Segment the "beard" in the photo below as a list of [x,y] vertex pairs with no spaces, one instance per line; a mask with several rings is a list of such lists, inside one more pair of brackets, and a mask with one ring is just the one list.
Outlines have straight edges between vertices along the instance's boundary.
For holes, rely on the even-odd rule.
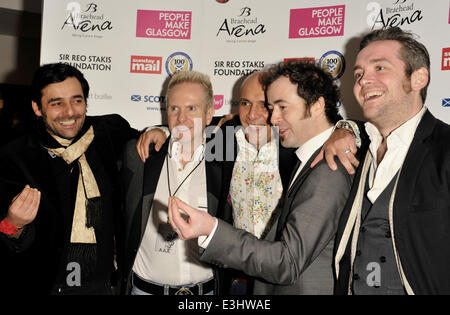
[[[64,139],[71,140],[77,136],[79,132],[82,128],[84,123],[84,119],[79,129],[76,134],[72,137],[69,137],[63,134],[53,127],[48,123],[48,118],[44,111],[41,111],[42,116],[41,117],[42,120],[46,128],[46,129],[49,133],[57,136]],[[75,120],[79,120],[83,118],[83,116],[81,115],[75,115],[73,116],[65,117],[54,119],[55,123],[57,123],[61,120],[70,120],[74,119]]]

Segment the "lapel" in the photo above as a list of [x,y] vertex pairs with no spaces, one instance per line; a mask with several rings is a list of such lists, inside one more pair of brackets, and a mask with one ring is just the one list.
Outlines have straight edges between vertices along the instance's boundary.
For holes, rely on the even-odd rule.
[[161,148],[159,152],[153,150],[144,165],[143,177],[143,181],[141,209],[142,216],[141,217],[141,240],[145,230],[150,212],[156,189],[165,159],[168,153],[168,148],[170,141],[170,136]]
[[[223,173],[225,165],[230,164],[226,162],[220,162],[213,158],[208,158],[208,154],[205,154],[205,166],[207,194],[207,201],[208,213],[213,216],[217,216],[219,201],[221,196],[222,190]],[[214,141],[211,139],[206,141],[205,148],[205,152],[211,152],[211,146],[214,145]],[[223,157],[226,158],[226,154],[224,151]],[[225,144],[226,140],[222,143]]]
[[279,144],[279,171],[283,187],[283,191],[287,191],[288,189],[291,178],[296,173],[292,170],[295,169],[296,163],[299,160],[295,153],[296,148],[285,148]]
[[221,194],[222,182],[222,169],[221,164],[216,161],[206,161],[205,164],[206,173],[207,193],[207,199],[208,213],[213,216],[216,216],[218,210],[219,202]]
[[[277,240],[281,236],[281,232],[284,228],[286,219],[288,215],[291,211],[291,206],[292,202],[301,186],[312,170],[310,166],[313,161],[320,151],[321,147],[318,149],[314,153],[306,163],[303,167],[299,174],[285,195],[283,203],[282,211],[279,218],[277,228]],[[294,173],[291,177],[295,175]]]
[[[287,193],[287,198],[292,198],[294,194],[295,195],[299,188],[307,177],[311,172],[312,170],[310,166],[312,162],[318,154],[319,153],[321,148],[319,148],[319,149],[315,151],[308,161],[304,165],[302,169],[297,177],[290,187]],[[294,176],[295,174],[291,175]]]
[[[61,172],[66,171],[67,167],[66,163],[62,159],[56,158],[54,162],[45,148],[41,147],[39,143],[32,137],[27,139],[27,144],[36,154],[24,155],[23,164],[21,168],[25,176],[26,184],[29,184],[33,188],[37,188],[41,193],[40,207],[37,216],[37,221],[41,215],[49,215],[44,213],[49,211],[55,214],[51,217],[58,217],[62,211],[61,206],[64,205],[61,198],[62,196],[59,189],[60,188],[55,181],[56,176]],[[53,162],[53,166],[49,164]],[[24,188],[22,186],[20,190]]]
[[394,207],[397,211],[394,210],[394,220],[401,220],[407,216],[401,216],[402,211],[407,209],[405,208],[411,204],[415,189],[413,185],[417,182],[417,177],[421,168],[420,166],[424,165],[423,161],[429,152],[429,148],[425,141],[433,131],[437,121],[435,117],[427,110],[418,126],[402,167],[395,198]]

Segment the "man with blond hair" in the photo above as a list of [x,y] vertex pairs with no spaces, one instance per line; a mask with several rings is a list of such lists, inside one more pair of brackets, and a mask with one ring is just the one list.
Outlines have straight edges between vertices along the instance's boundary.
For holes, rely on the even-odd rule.
[[224,205],[221,181],[222,173],[221,162],[205,158],[208,149],[204,133],[214,114],[212,85],[208,76],[198,72],[177,72],[168,83],[166,98],[168,124],[171,135],[158,151],[152,149],[146,163],[142,162],[135,149],[136,141],[130,141],[127,146],[124,161],[124,175],[125,187],[129,187],[126,193],[126,233],[124,278],[126,293],[141,295],[149,294],[156,295],[191,294],[199,295],[220,293],[221,281],[218,270],[200,261],[198,251],[197,241],[181,241],[168,223],[167,205],[169,197],[178,196],[189,201],[200,209],[208,210],[212,215],[221,216],[220,205]]

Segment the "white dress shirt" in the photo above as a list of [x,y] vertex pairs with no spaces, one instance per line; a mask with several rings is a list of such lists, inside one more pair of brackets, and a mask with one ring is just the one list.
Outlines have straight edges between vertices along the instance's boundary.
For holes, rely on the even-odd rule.
[[314,153],[316,151],[321,147],[322,147],[325,142],[331,135],[333,131],[333,126],[324,131],[314,137],[310,139],[298,148],[295,152],[298,158],[302,162],[290,184],[289,188],[296,179],[307,162],[311,157]]
[[426,110],[425,106],[416,115],[396,129],[387,137],[387,150],[380,164],[377,164],[377,151],[383,139],[383,137],[375,126],[369,122],[365,123],[366,131],[371,141],[369,148],[369,152],[372,156],[372,161],[369,172],[369,189],[367,196],[373,204],[388,185],[395,175],[400,170],[408,151],[418,125],[420,122]]
[[134,263],[133,270],[139,277],[161,284],[174,285],[185,285],[203,282],[213,277],[213,272],[210,266],[200,261],[198,242],[201,243],[206,237],[191,240],[183,241],[177,237],[172,241],[165,241],[162,235],[175,234],[168,224],[168,213],[169,183],[171,193],[195,208],[200,210],[207,211],[207,194],[206,173],[204,155],[205,146],[201,145],[194,151],[192,160],[184,166],[180,163],[180,146],[179,142],[173,142],[169,147],[168,155],[164,162],[158,182],[148,222]]

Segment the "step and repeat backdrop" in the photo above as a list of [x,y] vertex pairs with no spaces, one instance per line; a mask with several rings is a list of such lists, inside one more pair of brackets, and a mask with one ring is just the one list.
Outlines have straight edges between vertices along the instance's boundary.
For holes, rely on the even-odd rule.
[[41,63],[60,62],[69,63],[82,71],[90,83],[91,89],[88,102],[88,114],[93,115],[116,113],[124,116],[135,129],[165,122],[164,94],[168,80],[175,72],[194,70],[209,74],[214,87],[216,115],[222,115],[237,111],[239,87],[243,76],[284,60],[299,59],[315,63],[331,73],[341,89],[341,102],[337,105],[345,117],[363,119],[362,114],[352,94],[353,81],[352,72],[361,36],[373,29],[397,26],[413,32],[428,47],[431,57],[431,81],[426,104],[433,114],[445,122],[450,123],[450,0],[346,0],[285,0],[281,1],[263,0],[171,0],[160,1],[140,0],[117,1],[104,0],[44,0],[41,51]]

